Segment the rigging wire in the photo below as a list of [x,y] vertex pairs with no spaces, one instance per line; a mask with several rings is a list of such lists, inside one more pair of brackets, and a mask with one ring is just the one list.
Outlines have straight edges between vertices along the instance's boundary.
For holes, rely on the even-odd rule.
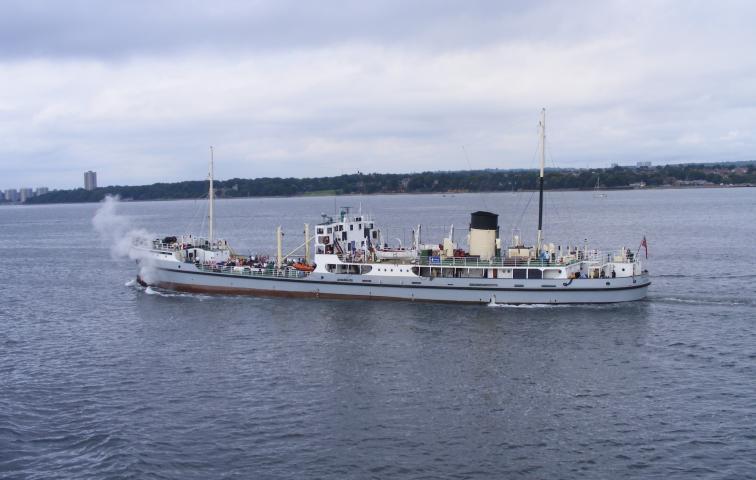
[[[552,198],[549,202],[549,211],[553,210],[558,218],[566,218],[569,225],[574,226],[569,230],[574,232],[574,227],[578,226],[575,220],[573,210],[568,208],[562,209],[558,206],[558,202],[554,202]],[[560,167],[554,159],[550,146],[551,144],[549,140],[546,145],[547,147],[547,156],[551,165],[555,169],[559,169]],[[573,241],[568,240],[568,243],[573,243]],[[581,241],[584,239],[579,239],[577,240]],[[549,222],[550,226],[551,222]]]
[[[536,192],[532,191],[528,194],[521,196],[522,195],[517,195],[518,198],[515,207],[514,212],[518,211],[521,207],[523,201],[527,200],[525,204],[520,213],[520,215],[516,223],[512,224],[510,229],[510,233],[516,229],[519,229],[522,224],[523,219],[531,203]],[[537,159],[538,149],[540,145],[540,141],[538,141],[533,152],[532,158],[531,162],[537,164]]]
[[[206,216],[207,206],[205,202],[202,201],[207,198],[207,194],[200,197],[195,199],[194,200],[194,209],[192,215],[190,216],[184,229],[184,231],[189,232],[196,232],[191,228],[195,225],[198,215],[204,213],[201,224],[200,231],[204,225],[204,220]],[[203,209],[203,212],[199,211]]]

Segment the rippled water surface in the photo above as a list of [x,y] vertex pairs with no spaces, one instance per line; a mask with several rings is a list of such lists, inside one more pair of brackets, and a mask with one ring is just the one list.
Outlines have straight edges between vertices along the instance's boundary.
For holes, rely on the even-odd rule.
[[[0,478],[667,478],[754,478],[756,471],[756,189],[613,192],[604,200],[587,193],[547,194],[546,239],[560,244],[589,242],[601,248],[636,247],[644,234],[648,237],[653,284],[647,301],[609,306],[506,307],[458,306],[410,303],[272,299],[174,294],[133,287],[134,264],[112,257],[90,224],[98,205],[0,207],[0,251],[3,263],[0,338]],[[518,194],[340,197],[218,201],[218,229],[241,252],[273,252],[275,225],[283,224],[289,248],[301,242],[302,226],[345,204],[371,212],[392,236],[408,241],[411,225],[423,222],[427,240],[438,238],[454,222],[461,242],[471,210],[488,209],[499,213],[503,237],[517,224],[528,238],[534,230],[536,199],[529,193]],[[205,213],[202,201],[124,203],[118,207],[134,226],[163,235],[200,227]]]

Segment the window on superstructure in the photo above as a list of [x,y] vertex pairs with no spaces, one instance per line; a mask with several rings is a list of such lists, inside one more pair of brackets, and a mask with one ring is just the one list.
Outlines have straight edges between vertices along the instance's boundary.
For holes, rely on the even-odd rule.
[[327,233],[332,233],[332,228],[329,227],[327,230]]
[[353,231],[354,229],[354,225],[352,224],[350,224],[350,231]]

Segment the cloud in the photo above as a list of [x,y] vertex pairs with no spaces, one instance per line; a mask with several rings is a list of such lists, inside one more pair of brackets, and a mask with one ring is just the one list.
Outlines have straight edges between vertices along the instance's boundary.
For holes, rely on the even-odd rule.
[[111,58],[141,54],[172,53],[189,49],[234,50],[256,51],[339,45],[348,42],[360,42],[403,45],[406,41],[430,44],[434,42],[475,44],[500,38],[500,27],[509,23],[509,18],[529,12],[524,1],[507,2],[477,1],[465,3],[442,1],[403,1],[359,2],[344,0],[321,2],[226,0],[220,3],[179,0],[116,2],[81,1],[51,2],[36,0],[6,0],[0,7],[0,39],[4,40],[0,54],[7,56],[65,56]]
[[473,168],[532,167],[539,107],[547,106],[551,157],[561,166],[604,165],[650,159],[656,162],[754,159],[753,125],[756,120],[756,61],[748,51],[756,37],[747,20],[756,8],[747,3],[687,3],[684,10],[676,3],[657,2],[639,7],[636,3],[490,2],[328,2],[224,2],[219,5],[202,2],[9,2],[0,4],[0,130],[0,169],[6,188],[30,185],[79,186],[83,170],[96,169],[101,184],[131,184],[204,178],[209,144],[216,145],[218,178],[269,176],[319,176],[359,171],[393,172],[469,168],[461,147],[465,145]]

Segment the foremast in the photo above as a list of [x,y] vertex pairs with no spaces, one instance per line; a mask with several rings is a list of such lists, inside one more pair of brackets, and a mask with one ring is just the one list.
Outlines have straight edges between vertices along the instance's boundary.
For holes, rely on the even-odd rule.
[[208,239],[211,247],[214,241],[214,175],[213,168],[214,164],[213,151],[213,146],[210,146],[210,154],[209,177],[209,215],[208,213],[209,221],[209,226]]
[[541,254],[542,240],[543,205],[544,185],[545,152],[545,142],[546,136],[545,132],[546,124],[546,111],[544,107],[541,112],[540,131],[540,141],[541,145],[539,189],[539,208],[538,225],[536,249],[536,254],[539,259]]

